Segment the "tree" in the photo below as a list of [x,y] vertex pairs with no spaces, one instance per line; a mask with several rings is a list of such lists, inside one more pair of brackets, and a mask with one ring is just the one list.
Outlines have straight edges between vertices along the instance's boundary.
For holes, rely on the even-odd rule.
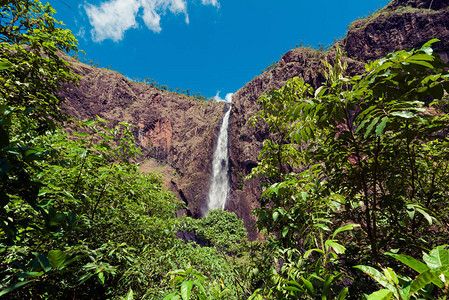
[[446,240],[449,233],[442,227],[437,235],[432,232],[440,222],[447,224],[448,188],[449,181],[448,158],[449,141],[445,131],[449,124],[447,112],[447,93],[449,89],[449,74],[446,66],[430,47],[437,40],[432,40],[419,49],[392,53],[384,58],[366,65],[366,73],[349,78],[344,76],[346,65],[341,62],[339,50],[333,64],[324,61],[326,83],[315,91],[307,84],[297,78],[292,79],[281,89],[273,91],[259,99],[263,109],[251,119],[254,125],[260,120],[265,121],[273,134],[264,144],[259,165],[253,169],[252,176],[264,177],[266,187],[261,200],[262,207],[256,212],[258,216],[258,226],[276,234],[275,242],[280,248],[305,249],[316,244],[317,238],[314,226],[323,223],[333,227],[350,222],[360,223],[362,231],[353,232],[360,242],[356,245],[374,261],[379,261],[382,253],[390,249],[399,249],[404,252],[413,253],[418,249],[427,249]]
[[2,8],[0,15],[0,150],[0,225],[10,238],[16,230],[8,217],[4,208],[14,194],[33,206],[39,189],[39,184],[33,180],[33,176],[37,169],[35,162],[43,159],[51,153],[51,149],[44,149],[36,144],[36,137],[43,134],[48,130],[54,130],[56,123],[64,120],[65,116],[59,106],[64,100],[58,96],[58,91],[67,84],[75,81],[76,77],[62,57],[61,52],[77,51],[77,42],[73,35],[67,30],[59,27],[60,23],[51,16],[55,12],[49,5],[43,6],[39,1],[29,0],[20,1],[2,1]]

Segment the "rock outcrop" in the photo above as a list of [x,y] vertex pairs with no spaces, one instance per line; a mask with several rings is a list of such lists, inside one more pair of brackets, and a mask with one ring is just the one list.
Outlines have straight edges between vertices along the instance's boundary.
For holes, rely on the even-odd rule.
[[449,3],[446,1],[429,0],[421,1],[416,0],[406,1],[397,0],[392,2],[381,11],[365,19],[354,21],[350,26],[347,35],[342,42],[343,47],[348,57],[362,61],[374,60],[384,56],[390,52],[403,49],[407,49],[418,48],[428,41],[433,38],[437,38],[441,41],[434,45],[437,51],[446,63],[449,59]]
[[184,201],[187,206],[186,213],[196,217],[200,216],[202,207],[207,198],[211,168],[211,163],[219,127],[223,113],[225,104],[213,101],[207,102],[183,95],[157,89],[145,84],[131,81],[117,72],[93,67],[71,60],[73,69],[80,77],[79,85],[70,89],[64,95],[67,100],[65,107],[68,113],[83,120],[93,118],[97,115],[109,121],[114,125],[120,122],[127,122],[135,126],[133,130],[138,145],[143,149],[143,153],[147,159],[152,159],[152,164],[143,164],[143,171],[149,171],[158,172],[164,170],[164,179],[168,188],[177,194],[179,199]]

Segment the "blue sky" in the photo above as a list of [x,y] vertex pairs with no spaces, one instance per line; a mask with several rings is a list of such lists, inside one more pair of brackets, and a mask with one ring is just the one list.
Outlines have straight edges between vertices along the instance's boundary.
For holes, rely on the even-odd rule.
[[344,36],[348,26],[352,21],[388,4],[389,0],[342,0],[338,1],[326,0],[191,0],[84,0],[84,2],[69,0],[50,0],[50,4],[57,10],[56,19],[63,21],[79,40],[79,48],[86,52],[86,58],[104,67],[110,66],[114,70],[119,71],[130,78],[152,78],[157,82],[171,87],[200,93],[208,97],[216,96],[219,91],[221,98],[238,90],[274,61],[279,60],[282,54],[302,43],[317,48],[319,44],[326,46],[332,44],[334,40]]

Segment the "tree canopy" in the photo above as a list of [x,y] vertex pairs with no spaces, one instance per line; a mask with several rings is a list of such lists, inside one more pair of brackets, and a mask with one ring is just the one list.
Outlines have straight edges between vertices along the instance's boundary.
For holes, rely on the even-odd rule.
[[[381,256],[387,251],[417,255],[418,249],[426,251],[448,240],[448,145],[447,129],[449,125],[447,110],[449,75],[447,66],[431,49],[436,40],[432,40],[416,50],[394,52],[381,59],[366,65],[366,73],[349,78],[345,76],[346,65],[342,63],[340,50],[336,48],[336,60],[332,63],[323,60],[326,83],[316,90],[298,78],[290,79],[283,88],[273,91],[259,99],[263,109],[251,119],[254,124],[261,119],[265,121],[273,134],[271,139],[266,140],[260,155],[261,161],[250,176],[261,176],[266,181],[266,188],[262,196],[262,207],[256,211],[259,228],[275,234],[274,244],[283,253],[281,257],[290,265],[279,274],[278,285],[271,287],[283,297],[297,297],[300,292],[316,295],[321,292],[328,297],[337,297],[326,278],[338,279],[343,275],[336,261],[331,266],[325,265],[329,249],[342,254],[346,248],[336,245],[335,236],[340,226],[350,223],[359,225],[361,230],[352,231],[351,253],[345,259],[347,264],[355,256],[377,263],[386,262]],[[290,274],[297,258],[308,258],[307,252],[287,256],[285,251],[313,248],[317,246],[322,256],[319,270],[312,279],[300,273]],[[298,286],[292,288],[290,280],[295,281]],[[332,230],[337,230],[326,240]]]

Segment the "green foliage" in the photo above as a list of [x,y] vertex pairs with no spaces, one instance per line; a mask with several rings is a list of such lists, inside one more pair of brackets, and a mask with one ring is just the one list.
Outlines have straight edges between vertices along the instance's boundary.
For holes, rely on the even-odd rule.
[[[171,275],[172,279],[172,284],[177,288],[179,288],[179,290],[166,296],[163,300],[177,300],[175,299],[190,300],[192,295],[194,299],[222,299],[222,297],[213,297],[208,296],[204,287],[206,277],[196,270],[189,266],[186,270],[178,270],[169,272],[167,275]],[[225,290],[219,293],[218,296],[224,296],[229,290],[225,289]]]
[[[413,254],[418,249],[425,249],[448,238],[447,229],[441,227],[437,235],[432,233],[441,224],[447,224],[448,142],[445,131],[449,124],[446,112],[449,87],[449,75],[447,67],[430,47],[437,40],[432,40],[417,50],[393,52],[384,58],[366,65],[366,73],[349,78],[344,75],[347,66],[341,62],[341,52],[337,49],[335,63],[323,61],[326,83],[314,91],[312,87],[297,78],[289,80],[284,87],[258,98],[263,109],[250,120],[254,125],[261,120],[267,124],[272,134],[264,143],[258,166],[252,170],[251,177],[261,177],[264,183],[260,209],[256,210],[258,228],[274,234],[271,246],[284,251],[299,251],[295,257],[300,257],[315,245],[323,243],[316,226],[323,223],[333,229],[349,222],[359,223],[361,230],[353,232],[351,249],[356,248],[369,260],[380,261],[382,252],[392,248]],[[306,283],[296,282],[290,289],[299,289]],[[333,238],[327,242],[328,247],[336,242]],[[280,286],[272,285],[278,292]],[[302,265],[303,272],[310,272]],[[332,252],[339,253],[338,246]]]
[[208,211],[208,214],[200,219],[187,218],[186,223],[185,230],[193,232],[200,238],[204,240],[209,246],[213,246],[226,252],[233,252],[237,251],[239,247],[247,241],[247,232],[243,224],[243,220],[237,218],[236,213],[224,211],[220,209]]
[[8,233],[10,237],[14,234],[14,230],[5,215],[3,208],[15,196],[32,205],[36,199],[39,188],[39,184],[31,179],[37,168],[36,163],[51,154],[51,149],[46,149],[35,143],[36,137],[42,135],[48,130],[55,130],[55,122],[65,119],[58,106],[63,102],[57,95],[57,91],[66,84],[74,81],[76,77],[70,70],[67,63],[57,55],[61,52],[77,51],[75,38],[68,30],[64,30],[58,27],[60,23],[51,16],[55,12],[49,5],[43,6],[37,1],[10,1],[3,3],[0,18],[0,151],[0,224],[3,230]]
[[[14,287],[25,278],[14,265],[24,265],[24,272],[38,272],[28,249],[49,250],[48,264],[57,266],[59,259],[55,253],[79,257],[78,261],[70,265],[70,273],[52,275],[56,282],[49,282],[50,278],[46,267],[43,274],[31,274],[39,279],[27,286],[27,293],[43,293],[37,291],[44,290],[46,294],[55,296],[65,291],[57,280],[68,280],[68,285],[64,287],[69,290],[81,285],[86,286],[86,293],[97,285],[103,286],[97,293],[122,294],[131,286],[137,295],[141,295],[152,282],[142,286],[138,276],[129,276],[129,272],[139,262],[149,263],[141,258],[142,253],[161,252],[171,248],[175,242],[174,232],[178,221],[173,217],[177,204],[171,194],[162,189],[160,178],[154,175],[142,175],[137,172],[137,166],[125,162],[139,151],[131,144],[132,134],[125,125],[112,129],[102,126],[100,122],[88,121],[86,130],[92,130],[88,133],[78,133],[78,138],[67,139],[67,134],[55,133],[47,138],[41,137],[42,144],[52,144],[55,154],[52,160],[41,162],[40,171],[36,176],[42,187],[39,191],[36,204],[43,216],[36,214],[34,209],[17,201],[10,202],[6,209],[9,219],[21,227],[12,240],[14,247],[2,244],[5,250],[2,255],[9,267],[4,271],[5,281]],[[64,252],[52,252],[50,247],[66,248]],[[153,270],[157,277],[162,278],[164,273]],[[18,247],[23,250],[18,253],[13,250]],[[89,140],[83,139],[87,135]]]
[[200,101],[210,101],[214,99],[212,98],[207,99],[206,96],[203,95],[199,92],[195,93],[191,93],[188,88],[186,91],[185,91],[178,88],[174,89],[169,87],[165,85],[163,85],[155,81],[154,79],[148,77],[143,80],[135,79],[136,78],[132,79],[137,82],[142,82],[150,86],[160,90],[163,91],[168,91],[179,94],[184,94],[187,96],[192,97]]
[[80,132],[70,136],[59,129],[66,117],[59,107],[63,100],[57,96],[59,90],[76,79],[66,62],[61,57],[59,52],[76,50],[76,41],[69,31],[60,28],[51,15],[55,12],[49,5],[43,6],[37,1],[17,1],[5,3],[2,9],[0,39],[0,167],[0,226],[0,275],[2,283],[1,294],[20,299],[39,296],[44,298],[81,297],[107,297],[123,294],[132,286],[139,297],[157,280],[142,284],[141,277],[129,274],[137,264],[142,261],[144,269],[149,267],[156,278],[163,278],[166,273],[147,261],[149,253],[163,253],[177,242],[174,235],[178,221],[173,217],[177,204],[172,194],[164,190],[158,175],[139,175],[136,165],[129,162],[139,153],[128,124],[120,124],[112,129],[102,120],[84,122]]
[[272,286],[268,294],[276,297],[276,299],[345,299],[348,292],[348,288],[340,288],[336,284],[341,278],[343,273],[337,269],[339,268],[338,254],[344,254],[346,250],[344,246],[337,242],[335,238],[339,233],[353,229],[358,225],[351,224],[341,227],[336,230],[331,235],[325,234],[330,231],[326,224],[318,222],[315,226],[315,231],[319,233],[319,239],[315,240],[316,248],[311,248],[303,253],[297,249],[287,248],[281,248],[276,251],[276,262],[283,261],[282,266],[279,271],[275,267],[271,274]]
[[418,273],[414,279],[399,276],[390,268],[382,268],[383,273],[372,267],[360,265],[356,267],[374,279],[379,284],[385,288],[376,292],[368,296],[368,299],[410,299],[416,294],[426,298],[430,296],[435,286],[441,289],[443,297],[439,299],[446,299],[449,295],[449,284],[448,280],[449,274],[449,251],[446,244],[435,248],[428,253],[424,253],[423,257],[424,263],[414,258],[407,255],[391,253],[385,253],[398,260]]
[[[433,247],[447,240],[449,233],[442,224],[448,224],[448,140],[446,132],[449,122],[447,115],[449,83],[448,69],[431,48],[433,40],[416,50],[396,52],[367,65],[365,74],[347,78],[339,49],[333,63],[324,61],[326,83],[316,90],[296,77],[283,87],[259,98],[263,110],[252,118],[254,125],[262,119],[273,133],[264,143],[259,163],[250,176],[260,176],[264,182],[261,207],[255,211],[258,228],[266,234],[266,241],[249,243],[243,223],[235,214],[217,210],[198,220],[174,217],[180,203],[163,188],[159,175],[140,175],[134,162],[140,154],[129,125],[122,122],[114,127],[99,117],[95,120],[77,123],[76,133],[69,134],[62,131],[65,114],[58,108],[63,101],[58,95],[60,90],[77,79],[59,53],[77,51],[75,38],[52,17],[53,9],[34,0],[3,3],[0,21],[0,275],[2,284],[0,295],[13,299],[37,297],[49,299],[73,298],[232,299],[344,299],[353,288],[344,285],[354,279],[348,270],[359,257],[358,268],[375,279],[384,288],[369,295],[367,299],[379,299],[448,296],[449,254],[446,246]],[[202,247],[176,239],[175,234],[179,230],[193,231],[210,247]],[[392,257],[418,273],[412,280],[406,268],[400,270],[405,276],[397,275]],[[381,271],[363,264],[367,261],[385,264]],[[420,248],[426,251],[422,262],[412,257]],[[351,253],[359,253],[358,258],[352,259]],[[362,296],[356,291],[352,297]]]
[[[443,204],[440,200],[446,190],[447,175],[445,171],[446,141],[441,132],[447,126],[447,118],[438,99],[442,99],[445,90],[449,88],[448,75],[439,59],[432,55],[431,42],[418,50],[396,52],[367,66],[368,73],[347,79],[341,75],[346,67],[337,62],[332,66],[326,63],[328,84],[319,88],[315,93],[315,98],[311,98],[311,88],[297,79],[292,80],[283,88],[261,98],[264,111],[255,118],[263,117],[272,130],[277,132],[277,141],[266,140],[261,157],[263,162],[254,170],[253,175],[262,175],[279,182],[272,185],[265,195],[276,187],[297,186],[294,190],[299,192],[298,183],[311,182],[305,178],[307,172],[286,174],[289,168],[313,168],[318,179],[315,189],[322,188],[321,196],[330,197],[334,191],[342,196],[336,201],[346,211],[339,215],[344,218],[358,221],[368,236],[372,252],[376,257],[379,231],[389,239],[400,230],[401,236],[396,238],[402,242],[407,236],[406,232],[411,232],[414,237],[410,237],[411,246],[416,246],[416,236],[435,223],[436,213]],[[295,206],[300,196],[282,195],[281,202],[275,202],[278,207],[289,206],[286,199],[291,199]],[[383,208],[382,214],[377,210],[380,204]],[[277,201],[275,197],[271,197],[270,201]],[[394,220],[392,224],[386,220]]]
[[[235,213],[232,213],[219,209],[210,211],[207,215],[200,219],[196,219],[186,218],[182,230],[193,233],[200,241],[203,247],[192,248],[186,256],[191,258],[185,268],[196,266],[197,270],[208,277],[204,286],[206,293],[207,299],[245,299],[245,295],[248,296],[252,293],[248,290],[248,281],[246,274],[249,268],[249,261],[253,253],[258,252],[252,249],[253,245],[247,241],[247,232],[243,224],[243,221],[238,219]],[[187,244],[186,247],[196,246],[196,244]]]

